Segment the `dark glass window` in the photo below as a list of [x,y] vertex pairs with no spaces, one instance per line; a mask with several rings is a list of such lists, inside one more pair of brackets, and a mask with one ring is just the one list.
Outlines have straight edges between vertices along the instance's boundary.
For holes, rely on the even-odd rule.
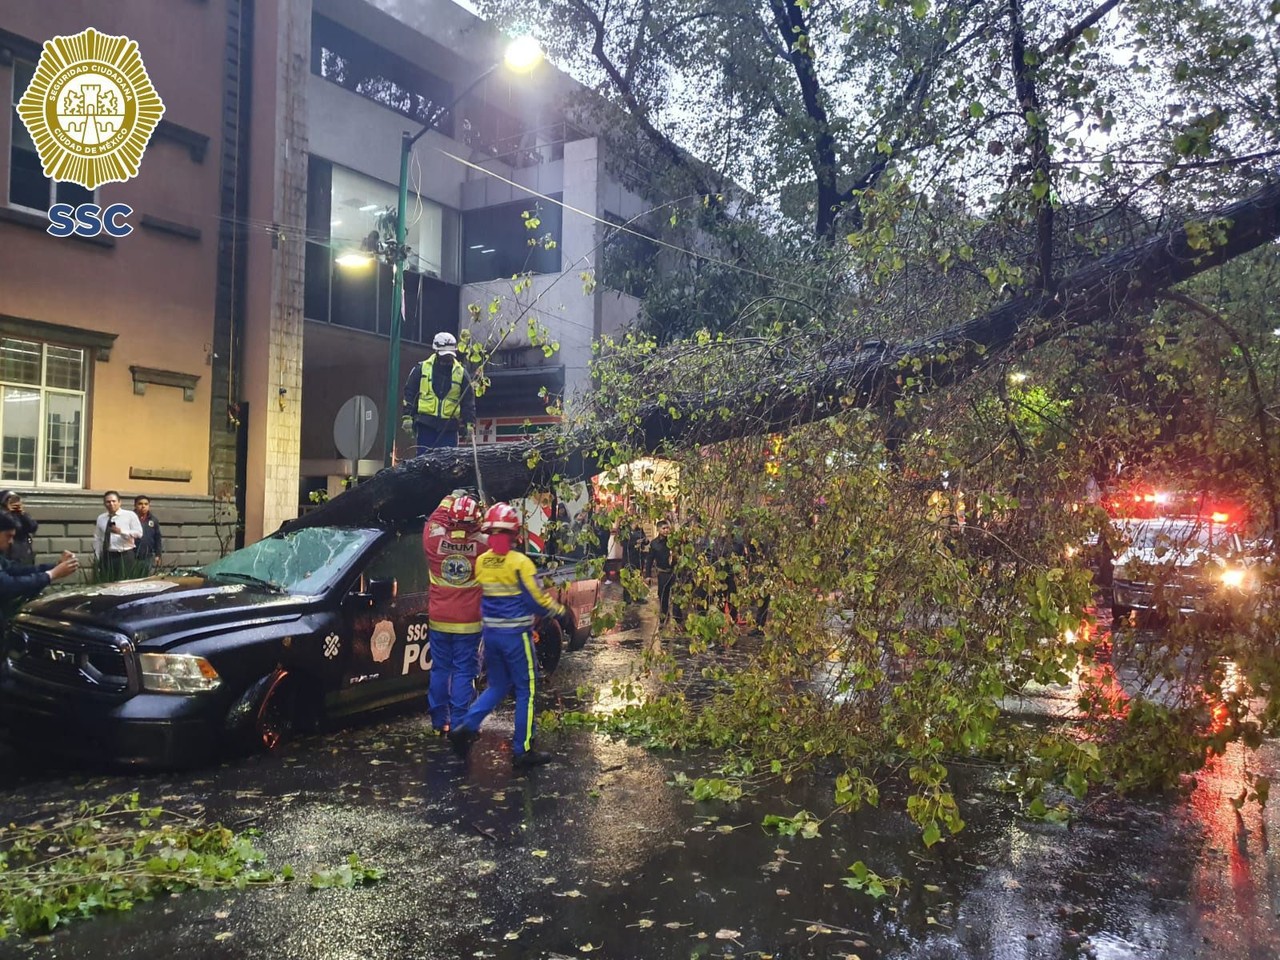
[[[390,265],[363,250],[356,240],[372,222],[355,219],[361,214],[372,217],[381,204],[362,202],[371,198],[340,191],[340,181],[350,184],[355,179],[367,182],[372,190],[379,183],[339,168],[318,157],[309,158],[304,314],[307,319],[389,336],[391,319],[392,273]],[[405,272],[402,340],[427,343],[440,330],[458,334],[460,288],[419,271],[424,258],[418,255]],[[440,217],[430,215],[441,208],[424,200],[421,214],[410,238],[428,245],[434,237],[434,256],[439,259]],[[355,253],[365,255],[365,262],[335,262],[338,257]]]
[[365,578],[395,581],[397,596],[427,593],[429,582],[429,571],[422,547],[421,538],[416,534],[400,533],[391,541],[384,545],[376,556],[371,559],[365,571]]
[[[77,184],[53,181],[44,176],[36,148],[15,108],[12,113],[9,189],[8,200],[10,204],[46,212],[54,202],[67,203],[76,206],[94,201],[94,193]],[[33,78],[35,65],[17,59],[13,66],[12,102],[15,107]]]
[[332,165],[316,157],[310,157],[308,167],[307,232],[304,290],[304,317],[330,322],[330,285],[333,266],[330,239],[330,221]]
[[[562,209],[558,202],[534,201],[513,203],[463,212],[463,283],[469,283],[508,277],[527,272],[538,274],[559,273],[561,268]],[[528,222],[532,216],[540,220],[536,229],[529,229]],[[559,202],[560,194],[551,198]]]
[[461,139],[474,150],[505,159],[528,145],[525,141],[526,125],[501,109],[488,103],[478,103],[469,110],[462,126]]
[[[369,40],[322,16],[314,16],[312,31],[312,72],[321,77],[423,124],[430,123],[439,110],[452,103],[452,88],[449,82],[375,44]],[[453,136],[453,115],[446,115],[436,125],[446,136]]]

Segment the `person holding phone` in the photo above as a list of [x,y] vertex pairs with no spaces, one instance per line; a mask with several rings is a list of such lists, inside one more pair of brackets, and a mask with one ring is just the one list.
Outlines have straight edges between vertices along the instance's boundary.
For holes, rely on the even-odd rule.
[[10,489],[0,493],[0,509],[11,514],[17,525],[17,530],[11,546],[5,555],[16,563],[26,565],[35,565],[34,536],[40,524],[26,512],[21,494]]
[[143,535],[142,526],[136,514],[129,510],[121,509],[119,492],[110,489],[104,495],[103,501],[106,510],[97,518],[94,535],[94,551],[105,580],[123,579],[133,574],[135,567],[136,545]]
[[11,511],[0,511],[0,633],[4,630],[8,620],[26,601],[36,596],[52,582],[71,575],[79,569],[78,557],[65,550],[56,564],[31,565],[14,562],[7,555],[19,528],[18,520]]

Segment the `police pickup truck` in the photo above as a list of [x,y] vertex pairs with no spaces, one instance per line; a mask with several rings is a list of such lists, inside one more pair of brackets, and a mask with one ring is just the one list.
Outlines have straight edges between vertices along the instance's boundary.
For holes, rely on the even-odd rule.
[[[425,696],[430,666],[427,618],[428,571],[421,545],[420,524],[395,529],[317,526],[276,534],[203,567],[179,574],[81,587],[32,601],[9,625],[0,670],[0,722],[16,748],[132,764],[176,766],[200,762],[231,746],[272,749],[295,730]],[[577,651],[587,640],[599,585],[587,562],[539,558],[541,583],[568,607],[561,617],[542,619],[535,631],[543,672],[553,671],[564,647]]]
[[1114,530],[1120,547],[1112,566],[1112,609],[1114,618],[1163,619],[1196,615],[1216,615],[1249,611],[1259,601],[1261,581],[1270,573],[1267,550],[1252,549],[1243,541],[1237,528],[1217,513],[1210,517],[1161,517],[1114,521]]

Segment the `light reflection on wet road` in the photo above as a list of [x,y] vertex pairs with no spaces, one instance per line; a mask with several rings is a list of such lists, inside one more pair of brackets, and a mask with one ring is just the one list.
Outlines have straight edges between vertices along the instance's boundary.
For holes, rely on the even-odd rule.
[[[689,958],[771,954],[776,957],[1048,960],[1206,957],[1245,960],[1280,957],[1280,887],[1267,838],[1277,827],[1277,811],[1248,806],[1238,818],[1229,800],[1240,792],[1243,753],[1233,751],[1202,773],[1184,798],[1094,803],[1069,829],[1020,820],[984,769],[956,768],[967,829],[943,850],[925,851],[904,815],[870,809],[823,826],[821,840],[779,839],[758,828],[764,814],[829,810],[827,791],[797,786],[730,805],[692,802],[665,782],[678,771],[701,773],[697,758],[660,756],[578,731],[544,739],[563,762],[521,778],[509,769],[509,709],[489,724],[468,768],[452,757],[444,742],[426,736],[426,716],[413,714],[293,744],[278,756],[251,758],[194,774],[94,777],[20,769],[9,755],[0,774],[0,817],[11,820],[137,787],[144,799],[258,829],[273,866],[291,863],[304,878],[311,868],[338,864],[351,850],[387,871],[386,881],[363,889],[308,891],[304,883],[240,892],[189,893],[73,925],[41,943],[0,942],[0,956],[99,958],[297,958],[301,960],[399,960],[403,958]],[[566,660],[544,696],[570,695],[578,684],[604,684],[631,672],[650,622],[599,641]],[[909,882],[901,895],[876,902],[841,886],[849,864],[860,858],[884,876],[901,875]],[[1280,771],[1280,748],[1269,742],[1252,761],[1262,771]]]

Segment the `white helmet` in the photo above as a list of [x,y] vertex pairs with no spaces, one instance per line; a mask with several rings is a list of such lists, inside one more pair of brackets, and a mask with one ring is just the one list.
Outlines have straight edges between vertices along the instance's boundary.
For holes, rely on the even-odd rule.
[[455,336],[447,332],[440,332],[435,335],[432,342],[433,347],[437,353],[446,354],[456,354],[457,340]]

